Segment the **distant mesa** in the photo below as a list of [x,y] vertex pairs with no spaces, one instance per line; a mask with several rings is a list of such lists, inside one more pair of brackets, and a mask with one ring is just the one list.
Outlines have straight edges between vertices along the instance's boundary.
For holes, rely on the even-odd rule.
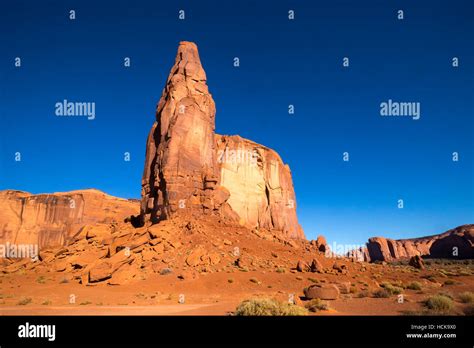
[[418,238],[394,240],[382,237],[373,237],[368,240],[367,247],[358,250],[360,258],[366,261],[384,261],[388,262],[409,259],[415,256],[420,256],[424,258],[441,258],[464,259],[470,259],[474,258],[474,224],[467,224],[455,228],[440,234]]

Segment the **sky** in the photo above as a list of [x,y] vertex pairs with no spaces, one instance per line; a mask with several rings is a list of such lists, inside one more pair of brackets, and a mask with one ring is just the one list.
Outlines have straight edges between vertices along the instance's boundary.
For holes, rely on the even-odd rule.
[[[291,168],[296,194],[298,218],[309,240],[323,234],[331,245],[362,245],[371,236],[384,236],[396,239],[436,234],[463,224],[474,223],[474,66],[474,5],[470,0],[417,1],[220,1],[32,1],[3,1],[0,10],[0,189],[17,189],[39,194],[95,187],[118,197],[139,198],[146,138],[155,116],[155,110],[180,41],[192,41],[197,44],[216,107],[216,131],[220,134],[238,134],[274,149]],[[55,116],[55,104],[64,100],[96,103],[96,118]],[[420,103],[420,117],[383,117],[380,113],[380,104],[389,101]],[[124,67],[124,57],[130,57],[131,67]],[[185,20],[178,19],[179,10],[184,10]],[[15,67],[15,57],[21,58],[21,67]],[[234,57],[239,57],[240,67],[234,67]],[[343,161],[343,152],[348,152],[350,161]],[[459,66],[453,67],[453,56],[458,58]],[[343,57],[349,58],[349,66],[343,66]],[[130,161],[124,161],[124,152],[130,153]],[[288,112],[289,104],[294,105],[294,115]],[[294,20],[288,18],[289,10],[294,10]],[[74,10],[76,19],[70,20],[70,10]],[[458,153],[458,161],[453,161],[453,151]]]

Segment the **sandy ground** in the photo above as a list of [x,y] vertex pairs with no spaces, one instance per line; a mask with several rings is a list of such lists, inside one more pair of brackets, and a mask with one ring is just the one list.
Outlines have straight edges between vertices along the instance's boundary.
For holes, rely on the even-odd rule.
[[[412,272],[409,267],[396,267],[388,265],[370,265],[365,272],[349,271],[348,275],[301,273],[290,270],[284,273],[261,271],[242,272],[238,270],[200,275],[197,279],[179,280],[174,272],[167,275],[152,274],[147,279],[134,281],[128,284],[117,286],[102,284],[94,286],[84,286],[73,281],[65,281],[65,275],[60,273],[8,274],[0,277],[0,315],[231,315],[240,302],[246,299],[261,297],[274,298],[286,302],[293,294],[296,298],[298,306],[306,303],[298,298],[303,296],[303,289],[316,281],[320,283],[351,283],[351,291],[340,295],[339,299],[328,302],[330,309],[314,315],[402,315],[408,312],[421,312],[424,308],[423,301],[429,296],[441,293],[452,295],[455,305],[455,314],[462,314],[466,305],[457,298],[460,293],[474,290],[474,275],[458,275],[472,272],[473,264],[454,263],[450,265],[434,265],[421,272]],[[422,286],[421,290],[404,289],[402,304],[396,295],[386,298],[374,298],[373,293],[383,281],[400,283],[406,285],[413,281],[418,281]],[[440,269],[450,272],[456,276],[441,276]],[[367,296],[363,298],[364,289]]]

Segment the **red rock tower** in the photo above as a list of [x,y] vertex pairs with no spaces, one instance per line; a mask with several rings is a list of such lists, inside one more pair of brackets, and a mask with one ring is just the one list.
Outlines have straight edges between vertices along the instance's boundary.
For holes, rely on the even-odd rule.
[[290,170],[282,161],[276,152],[261,145],[237,136],[221,136],[215,134],[215,105],[206,83],[206,75],[200,61],[197,46],[190,42],[180,42],[177,55],[156,110],[156,118],[147,140],[145,167],[142,180],[142,194],[140,220],[142,224],[148,221],[154,223],[181,214],[190,214],[194,216],[217,215],[227,221],[252,228],[262,228],[282,231],[285,235],[295,238],[304,238],[304,234],[298,223],[296,213],[296,202]]
[[215,126],[215,105],[206,83],[206,74],[201,64],[196,44],[189,42],[180,42],[177,55],[156,110],[156,120],[149,134],[147,142],[145,167],[142,182],[142,191],[141,214],[143,220],[149,218],[153,223],[172,216],[180,209],[184,211],[193,210],[203,211],[207,201],[209,206],[211,196],[210,192],[215,186],[217,181],[214,134]]

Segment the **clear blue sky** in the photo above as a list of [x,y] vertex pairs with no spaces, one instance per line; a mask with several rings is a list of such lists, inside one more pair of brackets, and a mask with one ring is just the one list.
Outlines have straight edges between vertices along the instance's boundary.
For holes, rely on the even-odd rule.
[[[298,215],[308,238],[324,234],[330,243],[364,243],[368,237],[376,235],[401,238],[439,233],[462,224],[474,223],[473,99],[474,83],[474,16],[471,1],[258,1],[176,1],[135,1],[8,1],[1,4],[0,93],[0,189],[18,189],[36,193],[95,188],[120,197],[139,197],[146,138],[154,119],[155,108],[181,40],[196,41],[207,74],[209,87],[217,106],[217,133],[238,134],[275,149],[291,167],[297,197]],[[421,102],[421,118],[417,121],[407,118],[384,118],[379,115],[379,104],[388,100]],[[96,119],[55,117],[54,104],[63,100],[96,102]],[[22,57],[22,68],[14,68],[14,57]],[[342,57],[350,57],[350,68],[342,68]],[[459,67],[454,69],[450,63],[453,56],[459,57]],[[123,68],[123,57],[130,57],[132,67]],[[350,162],[342,162],[343,151],[350,152]],[[397,9],[404,10],[405,20],[397,20]],[[289,21],[287,17],[289,9],[295,10],[295,20]],[[76,9],[76,20],[69,20],[69,9]],[[186,20],[178,20],[179,9],[185,9]],[[233,68],[233,57],[240,57],[240,68]],[[288,115],[288,104],[295,104],[295,115]],[[21,152],[22,162],[14,162],[14,152]],[[459,163],[451,160],[453,151],[459,152]],[[131,162],[123,161],[124,152],[131,152]],[[404,209],[397,209],[397,199],[404,199]]]

